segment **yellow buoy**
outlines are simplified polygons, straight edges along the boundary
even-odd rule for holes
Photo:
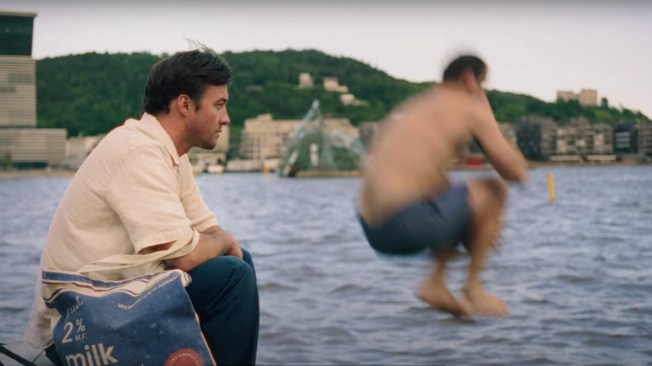
[[[547,178],[548,182],[548,186],[549,196],[550,202],[554,202],[555,198],[554,178],[552,173],[548,173]]]

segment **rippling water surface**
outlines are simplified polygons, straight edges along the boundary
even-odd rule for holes
[[[261,300],[261,328],[258,359],[259,364],[340,364],[559,365],[652,364],[652,168],[648,167],[583,168],[540,168],[531,171],[529,184],[511,188],[501,251],[492,257],[484,277],[487,287],[505,298],[512,311],[507,319],[480,319],[462,322],[432,310],[415,298],[415,289],[431,265],[426,255],[395,258],[377,256],[367,245],[355,219],[355,198],[359,182],[358,178],[289,179],[253,174],[200,175],[197,179],[208,205],[219,215],[223,226],[234,233],[242,245],[251,250],[257,267]],[[19,341],[30,309],[40,252],[55,208],[70,179],[66,178],[0,180],[0,342],[10,343]],[[460,291],[468,259],[463,257],[452,264],[449,278],[452,290]],[[554,173],[557,201],[551,204],[548,200],[546,173]],[[453,172],[454,180],[488,173]]]

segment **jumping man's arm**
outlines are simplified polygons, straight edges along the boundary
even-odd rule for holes
[[[491,163],[499,174],[508,181],[523,182],[527,179],[527,162],[517,147],[507,141],[502,134],[495,119],[485,95],[483,93],[481,105],[476,112],[477,118],[473,127],[473,134]]]

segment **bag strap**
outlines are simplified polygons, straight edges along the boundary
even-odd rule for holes
[[[6,348],[4,344],[0,343],[0,353],[6,355],[12,359],[16,361],[22,365],[32,366],[36,366],[36,364],[35,364]],[[1,361],[0,360],[0,365],[3,365]]]
[[[199,232],[194,228],[191,233],[180,238],[173,243],[168,249],[145,254],[122,254],[112,255],[92,263],[86,265],[79,269],[77,273],[87,273],[120,269],[142,265],[171,258],[181,257],[191,252],[196,246],[199,240]]]

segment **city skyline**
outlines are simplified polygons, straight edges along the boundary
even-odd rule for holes
[[[364,62],[397,78],[418,82],[440,80],[441,70],[453,55],[466,51],[477,53],[487,61],[491,70],[486,88],[530,95],[548,102],[554,101],[558,90],[596,89],[599,98],[606,97],[612,106],[628,108],[652,116],[652,48],[652,4],[638,1],[576,1],[569,4],[559,1],[522,3],[514,0],[464,1],[347,1],[242,1],[235,4],[222,1],[196,0],[178,4],[170,1],[151,3],[140,1],[73,1],[62,4],[41,0],[7,0],[0,10],[37,12],[34,30],[33,56],[37,59],[89,52],[132,52],[171,53],[192,47],[188,40],[196,40],[217,50],[238,52],[254,50],[316,49],[332,55],[348,57]]]

